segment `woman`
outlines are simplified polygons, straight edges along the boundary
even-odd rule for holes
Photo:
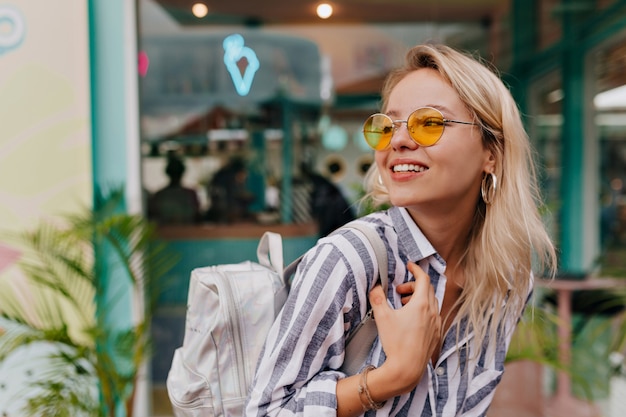
[[[383,113],[371,116],[364,125],[364,137],[375,150],[375,164],[368,174],[369,195],[378,203],[390,203],[392,207],[356,220],[376,229],[387,244],[390,287],[386,295],[375,283],[377,264],[373,251],[358,232],[343,230],[322,239],[307,253],[296,274],[289,299],[270,332],[248,400],[246,415],[354,416],[364,414],[380,416],[485,416],[500,378],[511,335],[533,289],[531,264],[535,258],[553,274],[556,254],[537,211],[538,196],[529,143],[516,104],[499,78],[479,61],[445,46],[420,44],[409,51],[405,66],[391,73],[382,89]],[[343,362],[345,340],[367,309],[369,296],[379,334],[359,375],[347,376],[338,370]]]

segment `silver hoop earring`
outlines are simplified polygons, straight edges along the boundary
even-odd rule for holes
[[[491,172],[484,175],[481,184],[481,194],[482,198],[486,205],[492,204],[494,200],[497,188],[497,176]],[[488,176],[492,181],[487,181]]]

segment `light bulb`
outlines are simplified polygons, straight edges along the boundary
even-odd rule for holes
[[[201,18],[205,17],[208,13],[208,8],[205,4],[201,3],[195,3],[192,7],[192,12],[197,18]]]
[[[325,19],[329,18],[332,14],[333,13],[333,9],[331,5],[327,3],[322,3],[317,6],[317,14],[321,19]]]

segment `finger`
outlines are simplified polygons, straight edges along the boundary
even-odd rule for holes
[[[369,292],[369,300],[376,319],[380,319],[386,315],[389,310],[391,310],[386,301],[387,300],[386,295],[381,286],[382,285],[377,285]]]
[[[435,296],[435,291],[430,281],[430,278],[427,273],[422,270],[418,265],[412,262],[408,262],[407,267],[414,276],[415,278],[414,290],[412,298],[425,297],[425,299],[428,303],[429,308],[436,309],[438,312],[439,304],[437,299]],[[403,304],[409,303],[410,299],[407,299]]]
[[[408,263],[407,261],[407,266],[408,270],[412,273],[415,278],[416,282],[423,278],[429,281],[429,277],[427,273],[418,265],[414,262],[410,261]]]
[[[439,309],[439,305],[438,300],[435,295],[435,291],[433,287],[429,292],[429,304],[432,308],[436,308],[438,312]]]
[[[401,303],[404,305],[409,302],[410,299],[414,291],[415,283],[414,281],[410,281],[405,283],[399,284],[396,288],[397,293],[400,294],[401,298]]]
[[[433,287],[430,284],[430,278],[418,265],[413,262],[408,262],[407,265],[408,270],[412,273],[415,278],[414,293],[420,292],[424,294],[428,291],[429,287]]]
[[[411,294],[414,292],[415,283],[414,281],[410,281],[398,285],[395,290],[400,294],[404,295]]]

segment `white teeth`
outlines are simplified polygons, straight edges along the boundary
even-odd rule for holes
[[[423,166],[412,164],[399,164],[401,165],[397,165],[393,166],[393,171],[396,172],[410,172],[408,171],[422,172],[429,169]]]

